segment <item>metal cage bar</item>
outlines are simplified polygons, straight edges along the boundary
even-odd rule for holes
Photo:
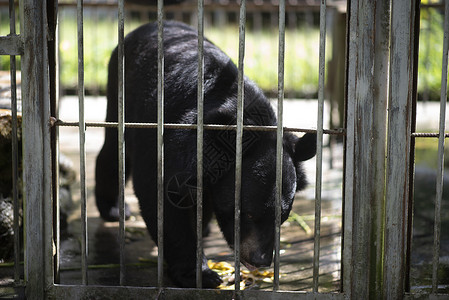
[[[77,30],[78,52],[78,86],[79,108],[79,126],[80,168],[80,186],[81,208],[81,222],[82,226],[81,247],[81,262],[82,284],[87,286],[88,282],[88,268],[87,264],[88,246],[87,212],[87,201],[86,178],[86,161],[85,138],[85,131],[84,100],[84,40],[83,17],[83,0],[78,0],[77,5]]]
[[[202,288],[202,274],[203,252],[202,234],[203,222],[203,138],[204,130],[203,126],[204,104],[204,52],[204,0],[198,0],[198,81],[197,114],[197,186],[196,184],[197,192],[196,198],[197,230],[197,239],[196,272],[196,284],[197,288]]]
[[[323,131],[324,105],[325,74],[325,58],[326,24],[326,0],[321,0],[320,7],[320,37],[319,60],[319,78],[318,101],[317,135],[317,145],[316,168],[315,204],[315,218],[314,241],[313,276],[313,291],[318,293],[319,279],[320,246],[321,220],[321,201],[322,179],[322,165]]]
[[[119,208],[119,233],[120,255],[120,285],[124,285],[125,279],[125,260],[124,256],[125,250],[125,186],[126,182],[125,175],[125,142],[124,138],[125,132],[125,90],[125,74],[125,55],[124,51],[125,47],[124,42],[124,20],[125,16],[124,9],[124,0],[119,0],[118,3],[118,68],[118,109],[118,146],[118,179],[117,177],[119,188],[118,202]]]
[[[237,103],[236,136],[236,154],[235,177],[235,203],[234,226],[234,240],[235,284],[235,291],[236,293],[240,292],[240,228],[241,198],[242,161],[242,148],[243,126],[244,94],[244,66],[245,44],[246,7],[246,0],[242,0],[240,4],[239,29],[239,47],[238,70],[238,86]]]
[[[16,72],[16,57],[11,54],[10,59],[11,96],[12,129],[12,143],[11,147],[12,153],[12,178],[13,185],[12,189],[13,209],[14,214],[13,218],[14,238],[14,280],[16,284],[20,284],[20,263],[21,257],[20,253],[21,249],[20,233],[19,214],[20,207],[19,198],[19,190],[18,183],[19,175],[18,138],[17,95]],[[10,29],[10,35],[13,36],[16,34],[15,25],[15,11],[14,0],[9,0],[9,7]]]
[[[158,64],[157,109],[157,149],[158,155],[157,173],[158,177],[157,188],[157,197],[158,205],[157,203],[158,242],[158,287],[163,288],[163,264],[164,258],[163,254],[164,250],[164,228],[163,230],[164,222],[164,175],[164,157],[163,153],[164,149],[163,143],[164,123],[164,64],[163,31],[163,0],[158,0],[157,5],[158,38]]]
[[[446,108],[447,98],[448,72],[449,39],[449,1],[446,0],[445,6],[444,32],[442,66],[441,88],[440,103],[440,117],[438,144],[438,166],[436,182],[435,214],[434,231],[433,259],[432,268],[432,293],[436,294],[438,291],[438,273],[440,250],[441,211],[441,206],[443,191],[444,161],[445,135]]]
[[[164,123],[163,126],[166,129],[196,129],[198,124],[171,123]],[[254,131],[276,131],[278,126],[248,125],[243,125],[243,130]],[[205,124],[204,124],[203,128],[207,130],[236,130],[236,125]],[[157,128],[157,123],[125,123],[125,128]],[[117,127],[119,123],[115,122],[86,122],[86,127]],[[300,128],[290,127],[283,127],[283,132],[317,133],[317,130],[313,129]],[[324,129],[323,132],[324,134],[333,135],[338,135],[342,136],[345,135],[345,129]],[[78,126],[78,122],[65,122],[61,120],[57,120],[55,123],[56,126]],[[437,135],[437,133],[433,134],[426,134],[426,136],[432,137]]]
[[[274,260],[274,273],[273,290],[275,291],[279,290],[280,264],[280,244],[281,224],[282,178],[283,154],[283,111],[284,89],[284,73],[285,51],[285,0],[281,0],[279,3],[279,41],[278,64],[278,91],[277,114],[277,127],[276,150],[276,187],[275,210]]]

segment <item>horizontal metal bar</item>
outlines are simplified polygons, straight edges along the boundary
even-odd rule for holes
[[[439,137],[439,133],[412,133],[411,136],[415,138],[437,138]],[[445,138],[447,138],[449,137],[449,133],[445,133]]]
[[[247,125],[243,125],[243,130],[254,131],[276,131],[278,126],[265,126]],[[186,124],[164,123],[164,129],[196,129],[198,125],[194,124]],[[204,129],[211,130],[236,130],[236,125],[205,124],[204,125]],[[157,123],[125,123],[125,128],[157,128]],[[117,127],[119,123],[115,122],[86,122],[86,127]],[[291,127],[284,127],[283,131],[291,132],[316,133],[316,129],[310,129]],[[345,129],[325,129],[322,133],[333,135],[345,135]],[[54,126],[79,126],[79,122],[65,122],[61,120],[58,120],[53,123]]]
[[[24,44],[22,39],[20,35],[16,35],[15,34],[11,35],[5,36],[0,36],[0,55],[23,55],[24,51]]]
[[[231,299],[234,294],[233,290],[200,289],[158,288],[147,287],[115,286],[99,286],[91,285],[87,286],[67,285],[55,285],[50,288],[48,292],[48,299],[85,299],[99,297],[108,299],[125,297],[131,299],[154,299],[158,298],[173,299],[193,299],[197,300],[208,299]],[[270,299],[278,300],[301,299],[315,299],[318,294],[307,292],[292,292],[280,291],[274,292],[270,291],[248,290],[242,290],[239,295],[241,300],[248,299],[257,299],[261,300]],[[319,298],[325,300],[336,300],[345,299],[344,294],[338,293],[320,293]]]

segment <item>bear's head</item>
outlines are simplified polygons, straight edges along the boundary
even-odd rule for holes
[[[241,191],[240,244],[241,262],[251,270],[256,268],[270,266],[273,255],[275,228],[276,184],[276,139],[274,134],[268,133],[259,135],[258,141],[251,145],[250,149],[243,152]],[[301,139],[292,134],[286,133],[283,140],[282,190],[281,205],[281,223],[287,219],[292,207],[294,197],[296,192],[305,188],[307,182],[306,177],[302,169],[301,162],[312,158],[316,152],[316,134],[312,133],[305,134]],[[225,238],[230,246],[234,248],[234,229],[235,169],[233,168],[219,180],[219,184],[215,184],[211,195],[214,206],[215,215]]]

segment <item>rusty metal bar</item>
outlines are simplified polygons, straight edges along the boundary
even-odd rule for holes
[[[87,221],[87,200],[86,177],[86,160],[85,137],[85,132],[84,101],[84,45],[83,22],[83,0],[77,0],[77,25],[78,47],[78,86],[79,108],[79,124],[80,168],[80,186],[81,208],[81,222],[82,226],[81,247],[81,262],[82,284],[87,286],[88,282],[88,269],[87,262],[88,244]]]
[[[157,201],[158,214],[157,212],[158,236],[158,287],[162,289],[163,283],[163,266],[164,258],[163,254],[164,250],[164,232],[163,228],[164,220],[164,157],[163,153],[164,151],[163,139],[164,127],[164,61],[163,34],[163,0],[158,0],[157,5],[158,39],[158,69],[157,104],[157,148],[158,156],[157,172],[158,182]]]
[[[413,96],[412,91],[413,73],[414,13],[415,15],[414,1],[392,1],[391,12],[391,39],[390,62],[390,87],[388,117],[387,155],[385,222],[385,236],[384,261],[383,297],[390,299],[402,298],[405,290],[404,286],[405,280],[405,255],[407,251],[407,233],[409,190],[410,151],[411,135],[411,120]]]
[[[281,231],[282,183],[283,150],[283,111],[284,89],[284,73],[285,51],[285,0],[281,0],[279,3],[279,41],[278,64],[278,92],[277,115],[277,127],[276,152],[276,187],[275,210],[275,237],[274,244],[274,273],[273,290],[275,291],[279,290],[280,264],[280,237]]]
[[[204,0],[198,0],[198,87],[197,91],[198,95],[197,100],[197,187],[196,213],[197,215],[197,245],[196,268],[196,288],[202,288],[202,273],[203,251],[202,235],[203,221],[203,138],[204,130],[203,125],[204,103],[204,90],[203,86],[204,82],[204,9]]]
[[[119,229],[120,259],[120,285],[124,285],[125,281],[125,260],[124,256],[125,250],[125,173],[125,140],[124,142],[125,128],[124,124],[125,122],[125,105],[124,103],[125,99],[124,90],[125,86],[124,69],[125,57],[124,48],[125,50],[124,41],[124,20],[125,16],[124,9],[124,0],[118,0],[118,68],[118,116],[118,127],[117,125],[118,133],[118,181],[119,193],[118,197],[119,213]]]
[[[20,226],[19,220],[20,216],[19,212],[20,208],[19,199],[19,188],[18,184],[19,176],[18,139],[18,129],[17,106],[17,95],[16,72],[16,59],[14,55],[11,54],[10,61],[11,98],[12,128],[12,148],[11,146],[12,154],[12,189],[13,209],[14,247],[14,278],[15,284],[19,284],[20,280],[20,262],[21,258],[20,251],[21,253]],[[15,35],[15,11],[14,0],[9,0],[10,35]]]
[[[26,298],[33,299],[44,299],[45,275],[53,271],[51,258],[52,250],[51,234],[52,228],[52,215],[47,215],[51,210],[51,161],[50,130],[50,108],[47,100],[49,91],[46,20],[46,7],[42,1],[24,0],[22,4],[21,14],[23,23],[22,30],[24,45],[24,51],[21,62],[22,72],[27,75],[22,77],[23,121],[23,177],[24,195],[25,261]]]
[[[244,130],[253,131],[276,131],[278,126],[242,125]],[[236,130],[237,126],[235,125],[206,124],[205,124],[204,123],[203,128],[207,130]],[[188,124],[164,123],[163,126],[166,129],[196,129],[198,125],[194,124]],[[125,123],[125,128],[157,128],[157,123]],[[115,122],[86,122],[86,127],[117,127],[119,123]],[[301,128],[290,127],[283,127],[284,132],[316,133],[318,130]],[[329,130],[331,129],[324,129],[323,132],[325,134],[332,135],[336,135],[345,136],[345,130],[343,129]],[[79,126],[78,122],[66,122],[59,120],[57,120],[54,125],[57,126]]]
[[[238,88],[237,103],[236,136],[236,156],[235,179],[235,203],[234,226],[234,256],[235,264],[235,293],[240,293],[240,245],[240,223],[241,201],[241,189],[242,167],[242,148],[243,126],[244,94],[244,65],[245,43],[246,8],[246,0],[241,0],[240,6],[239,27],[239,48],[238,71]]]
[[[319,279],[319,268],[320,246],[321,218],[321,201],[322,179],[322,165],[323,131],[324,105],[325,74],[325,52],[326,30],[326,0],[321,0],[320,13],[320,37],[319,60],[319,79],[318,102],[317,134],[317,144],[316,167],[315,203],[315,217],[314,240],[313,272],[313,291],[318,293]]]
[[[414,138],[439,138],[440,134],[438,133],[413,133],[410,135]],[[445,138],[447,138],[449,137],[449,133],[444,133],[446,134],[443,134]]]
[[[432,294],[438,294],[438,273],[440,250],[441,213],[441,206],[443,191],[444,161],[445,135],[446,106],[447,100],[448,70],[449,40],[449,1],[446,0],[445,7],[444,32],[443,48],[442,69],[440,105],[440,119],[438,145],[438,165],[436,187],[435,212],[434,233],[433,258],[432,267]]]

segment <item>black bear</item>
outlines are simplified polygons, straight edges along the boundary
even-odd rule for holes
[[[196,235],[196,153],[197,137],[196,130],[165,128],[164,136],[164,257],[168,267],[168,274],[175,284],[182,287],[195,287]],[[241,262],[250,269],[269,266],[273,256],[275,210],[276,132],[260,132],[244,130],[243,137],[242,187],[241,196]],[[197,72],[198,62],[196,30],[182,23],[165,21],[164,26],[164,123],[197,124]],[[235,130],[204,130],[203,157],[204,182],[203,186],[204,232],[207,233],[207,225],[214,213],[228,245],[233,248],[234,234]],[[157,122],[157,23],[142,26],[127,35],[125,42],[125,122]],[[141,212],[153,240],[157,243],[157,133],[155,128],[127,128],[125,134],[126,147],[125,162],[125,178],[132,176],[134,191],[139,201]],[[236,124],[238,70],[229,57],[209,41],[205,40],[204,47],[204,124]],[[116,128],[106,128],[104,144],[96,160],[96,203],[102,218],[107,221],[118,221],[118,193],[117,132]],[[288,217],[295,193],[306,186],[306,178],[300,163],[314,156],[316,152],[316,134],[307,134],[300,138],[286,132],[283,139],[282,223]],[[276,117],[268,100],[254,83],[245,77],[244,84],[244,125],[276,125]],[[117,122],[117,48],[109,62],[107,94],[107,121]],[[218,287],[221,281],[220,277],[208,268],[204,257],[203,266],[203,287],[210,288]]]

